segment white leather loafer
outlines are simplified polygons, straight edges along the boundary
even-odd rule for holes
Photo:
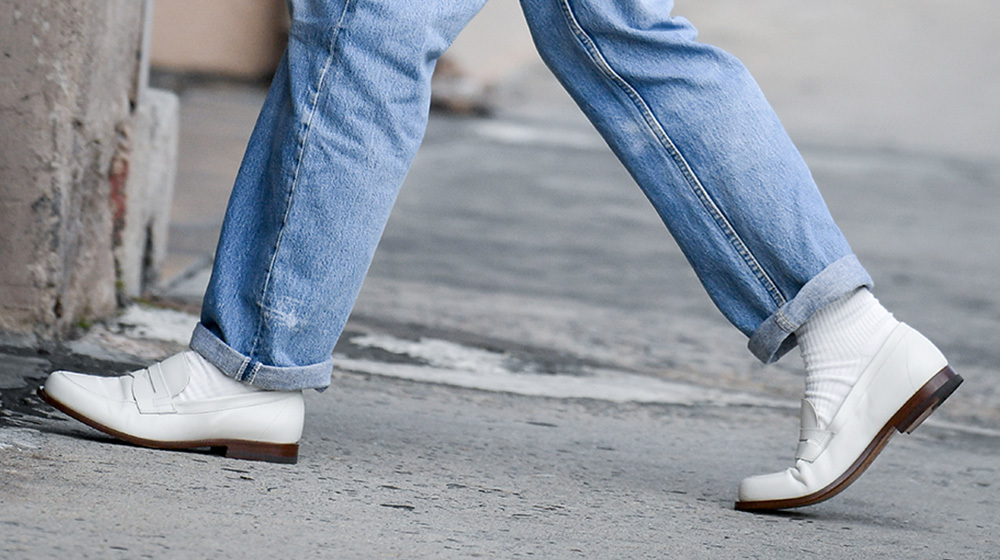
[[[746,478],[739,485],[739,498],[735,505],[737,510],[769,510],[793,508],[814,504],[829,499],[844,490],[868,468],[896,431],[911,433],[962,383],[962,378],[949,368],[946,359],[930,341],[908,326],[900,323],[875,353],[828,426],[822,429],[812,408],[805,400],[802,405],[800,439],[794,467],[776,473]]]
[[[203,398],[179,398],[191,381],[193,356],[185,352],[122,377],[105,377],[62,371],[53,372],[38,391],[39,396],[59,410],[88,425],[108,434],[137,445],[161,449],[220,448],[227,457],[295,464],[304,421],[304,400],[301,391],[238,390]]]

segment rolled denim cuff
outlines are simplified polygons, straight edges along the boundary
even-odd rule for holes
[[[333,364],[332,357],[324,362],[307,366],[281,367],[265,365],[258,361],[244,355],[229,346],[199,322],[192,335],[190,348],[198,353],[228,376],[245,383],[267,390],[286,390],[324,389],[330,385]]]
[[[750,337],[748,347],[755,357],[765,363],[772,363],[796,346],[795,331],[819,309],[862,287],[872,288],[873,280],[853,254],[841,258],[828,266],[804,285],[795,297],[779,307],[777,311],[764,321]]]

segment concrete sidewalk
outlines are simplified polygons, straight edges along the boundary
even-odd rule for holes
[[[998,475],[1000,470],[1000,348],[994,343],[1000,324],[998,225],[1000,154],[993,137],[1000,109],[995,66],[994,5],[983,1],[955,2],[941,15],[932,3],[857,2],[817,7],[781,0],[744,4],[716,1],[677,3],[709,39],[737,53],[755,73],[805,154],[836,218],[878,284],[876,292],[898,316],[933,337],[967,383],[913,436],[896,438],[864,477],[839,497],[814,507],[775,515],[748,515],[731,509],[740,478],[788,466],[797,434],[796,403],[803,387],[797,356],[765,369],[748,356],[743,338],[718,315],[648,203],[545,70],[532,63],[498,88],[492,119],[435,115],[399,200],[351,321],[336,350],[337,373],[330,391],[306,394],[308,417],[297,466],[232,461],[206,453],[152,451],[118,443],[55,412],[33,396],[34,386],[53,368],[120,373],[183,348],[204,288],[228,192],[263,93],[260,89],[216,84],[184,90],[181,155],[167,280],[161,294],[174,310],[137,307],[68,343],[39,345],[30,340],[0,339],[0,558],[378,557],[715,558],[991,558],[1000,544]]]
[[[10,390],[10,379],[35,382],[50,368],[66,366],[114,372],[133,367],[114,355],[122,343],[140,344],[144,320],[155,326],[162,311],[148,311],[109,326],[98,338],[108,353],[100,360],[93,344],[41,353],[4,350],[3,382],[4,414],[0,428],[0,474],[4,489],[0,513],[3,558],[380,557],[715,558],[872,558],[881,556],[924,558],[990,558],[1000,544],[996,480],[1000,470],[1000,438],[926,424],[912,436],[897,438],[863,478],[836,499],[801,510],[762,516],[731,509],[740,477],[785,467],[792,450],[797,418],[789,405],[757,396],[647,380],[630,392],[628,375],[577,363],[575,376],[530,373],[553,359],[551,355],[490,349],[430,338],[422,328],[410,335],[354,325],[338,355],[340,371],[330,392],[307,394],[308,418],[298,465],[276,465],[229,460],[205,453],[155,451],[125,445],[53,412],[21,385]],[[565,389],[601,382],[627,390],[575,397]],[[463,372],[472,381],[467,388],[453,386]],[[407,369],[425,372],[416,382],[405,378]],[[170,351],[161,340],[153,351]]]

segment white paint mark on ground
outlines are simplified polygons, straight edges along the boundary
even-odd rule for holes
[[[592,369],[581,375],[523,373],[511,371],[504,365],[508,358],[505,354],[466,346],[442,340],[424,338],[417,341],[404,340],[387,335],[362,335],[350,339],[357,346],[380,348],[392,353],[424,361],[428,365],[390,363],[334,356],[335,366],[345,370],[474,389],[555,398],[576,398],[623,402],[726,406],[743,405],[795,408],[798,404],[788,401],[679,383],[608,369]]]
[[[334,365],[343,370],[472,389],[542,397],[591,399],[615,402],[624,402],[719,406],[762,406],[798,410],[798,402],[674,382],[612,369],[591,369],[582,374],[544,374],[513,371],[507,366],[511,357],[503,353],[468,346],[445,340],[426,338],[414,341],[383,334],[364,334],[349,339],[356,346],[375,348],[423,362],[427,365],[393,363],[349,358],[341,355],[334,355]],[[196,315],[171,310],[132,305],[118,321],[127,336],[186,344],[198,320]],[[989,437],[1000,437],[1000,430],[951,423],[930,418],[925,424],[953,431]],[[0,438],[0,447],[14,443]],[[18,441],[17,445],[29,446],[29,441]]]
[[[509,122],[495,121],[482,121],[476,123],[472,129],[476,134],[485,139],[509,145],[550,146],[587,150],[608,150],[607,145],[594,131],[564,128],[546,128]]]
[[[172,342],[180,344],[187,344],[190,340],[193,331],[199,320],[197,316],[179,311],[136,305],[127,308],[117,321],[121,327],[123,334],[132,337]]]

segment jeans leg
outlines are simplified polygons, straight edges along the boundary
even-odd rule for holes
[[[802,158],[744,66],[730,54],[696,41],[696,30],[684,19],[670,16],[671,0],[520,0],[540,54],[607,141],[651,201],[722,313],[750,338],[749,348],[761,361],[772,362],[795,345],[794,332],[815,310],[871,281],[831,217]]]
[[[426,126],[433,64],[485,0],[433,0],[414,9],[401,0],[290,0],[292,20],[288,48],[273,81],[232,192],[199,325],[192,338],[192,347],[232,377],[264,388],[285,390],[326,387],[332,370],[331,353],[356,298],[400,186],[422,138]]]

